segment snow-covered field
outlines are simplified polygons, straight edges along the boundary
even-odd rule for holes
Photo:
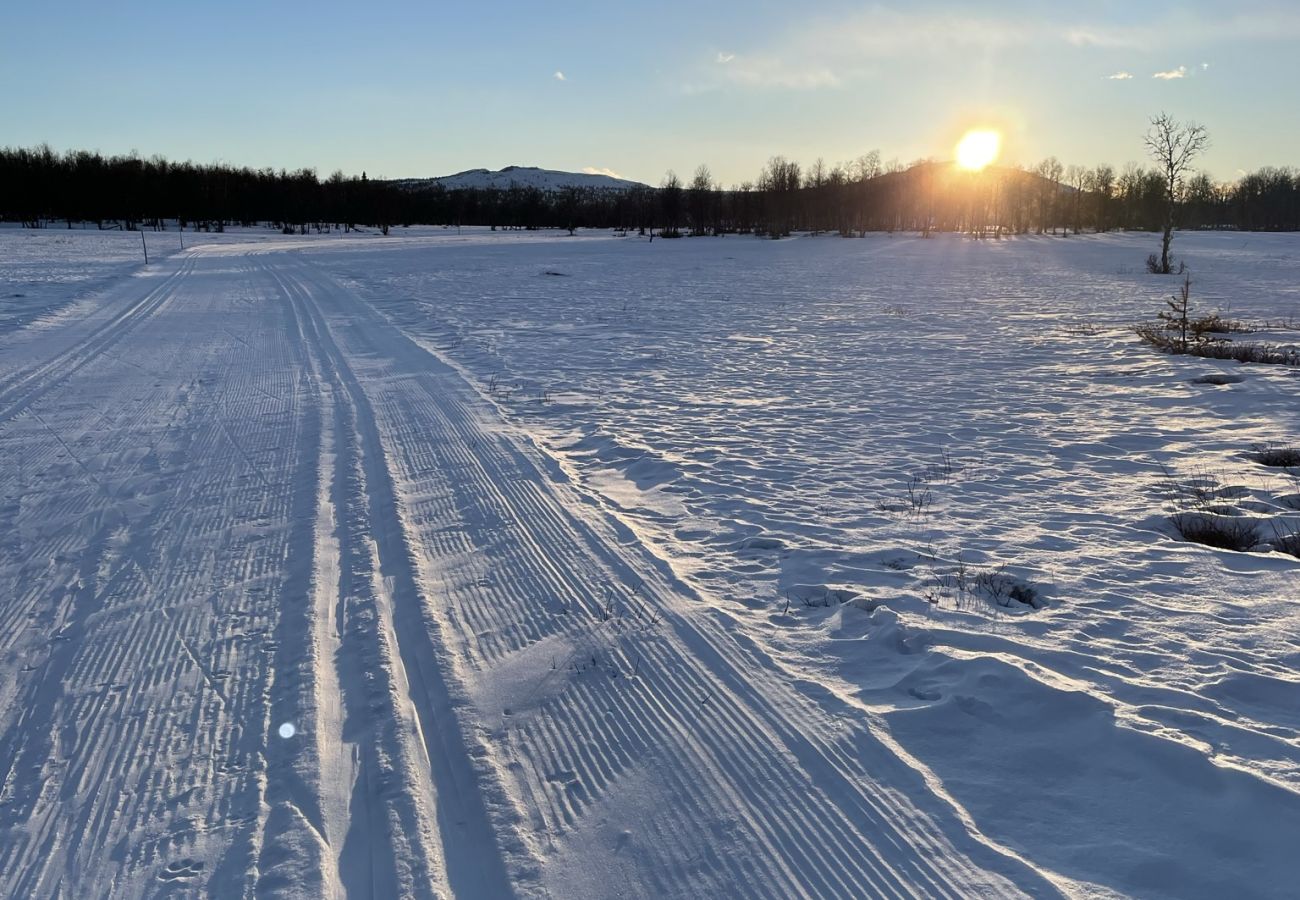
[[[1300,561],[1269,546],[1300,527],[1300,482],[1252,458],[1256,445],[1300,445],[1300,370],[1155,355],[1128,327],[1154,315],[1175,282],[1143,274],[1147,234],[979,241],[948,237],[645,240],[429,229],[360,236],[194,235],[138,264],[138,235],[0,230],[0,895],[431,896],[1004,896],[1283,897],[1300,881]],[[1300,237],[1188,233],[1174,247],[1192,270],[1194,306],[1273,324],[1300,319]],[[1255,524],[1253,552],[1220,551],[1178,539],[1169,518],[1200,503]]]

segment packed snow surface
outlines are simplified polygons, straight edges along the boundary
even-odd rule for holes
[[[1298,470],[1263,464],[1256,450],[1300,445],[1300,370],[1158,355],[1136,341],[1130,324],[1154,317],[1175,281],[1141,273],[1150,235],[1036,237],[992,242],[940,237],[655,240],[408,229],[390,236],[186,235],[150,232],[151,264],[138,261],[140,234],[0,230],[0,896],[433,897],[1288,896],[1300,878],[1300,560],[1279,550],[1300,528]],[[1269,324],[1272,341],[1293,340],[1300,311],[1300,239],[1291,235],[1179,234],[1196,308]],[[1241,522],[1252,537],[1241,553],[1185,541],[1173,525],[1181,514]]]

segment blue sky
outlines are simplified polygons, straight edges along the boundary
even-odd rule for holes
[[[404,177],[517,164],[576,170],[591,167],[656,184],[669,167],[687,175],[702,161],[727,185],[752,178],[771,154],[836,163],[877,147],[887,159],[946,158],[967,126],[989,123],[1005,130],[1007,161],[1032,162],[1048,155],[1084,165],[1142,160],[1141,139],[1148,117],[1160,110],[1207,125],[1213,142],[1203,166],[1221,180],[1264,164],[1300,165],[1300,5],[1277,2],[912,3],[770,2],[289,4],[229,0],[219,3],[4,3],[0,15],[0,145],[50,145],[243,164]]]

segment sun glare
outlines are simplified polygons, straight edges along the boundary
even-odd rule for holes
[[[1001,137],[997,131],[986,129],[976,129],[967,132],[958,143],[955,151],[958,165],[964,169],[972,171],[982,170],[996,159],[1000,151]]]

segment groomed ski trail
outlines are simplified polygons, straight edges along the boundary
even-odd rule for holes
[[[611,872],[620,874],[618,892],[649,896],[736,893],[763,896],[885,896],[1050,893],[1056,889],[1036,872],[976,837],[920,775],[877,739],[858,713],[808,684],[794,684],[765,652],[735,635],[624,530],[568,485],[556,463],[496,417],[462,376],[415,344],[312,263],[310,253],[264,257],[300,302],[317,310],[349,363],[397,493],[396,517],[417,569],[419,609],[463,728],[462,735],[513,882],[521,892],[568,896],[609,896]]]
[[[0,521],[5,526],[0,617],[0,895],[142,896],[179,889],[225,896],[736,896],[779,897],[1053,895],[1057,884],[982,838],[856,711],[814,685],[796,683],[764,650],[732,632],[627,530],[566,480],[559,466],[489,408],[460,374],[414,343],[302,253],[235,247],[197,249],[154,266],[156,285],[129,278],[105,293],[96,315],[29,340],[0,374]]]

